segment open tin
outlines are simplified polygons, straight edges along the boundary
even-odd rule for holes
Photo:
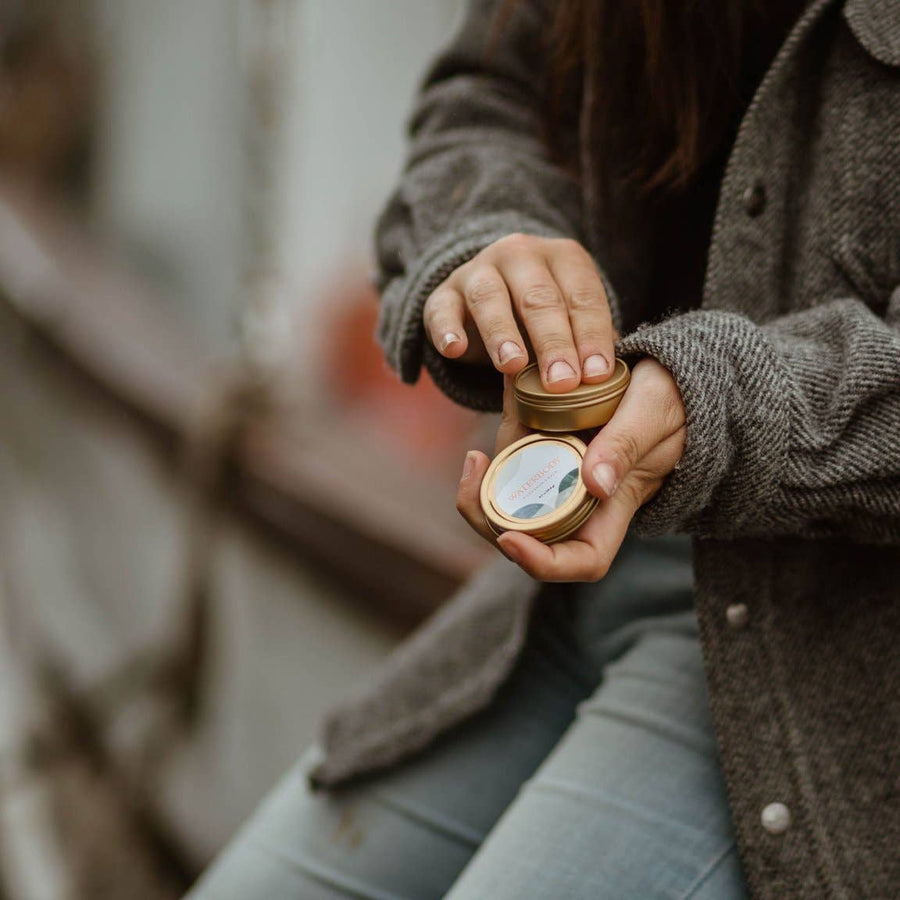
[[[630,372],[624,361],[617,359],[613,375],[603,384],[583,384],[568,393],[554,394],[544,391],[536,364],[527,367],[514,378],[514,395],[520,422],[538,431],[520,439],[498,453],[488,468],[480,489],[480,501],[485,520],[495,534],[516,531],[528,534],[548,544],[569,537],[587,520],[600,501],[587,490],[581,476],[581,469],[587,447],[584,441],[573,433],[600,428],[610,420],[630,382]]]
[[[489,467],[481,486],[481,504],[488,525],[498,535],[507,531],[521,531],[547,543],[563,539],[579,528],[597,505],[598,499],[588,492],[581,478],[581,465],[587,448],[583,441],[573,435],[557,435],[533,434],[516,441],[498,454]]]

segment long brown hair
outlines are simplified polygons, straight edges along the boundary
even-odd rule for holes
[[[589,90],[588,107],[597,170],[609,184],[627,184],[645,195],[671,194],[687,186],[702,167],[719,150],[734,124],[736,107],[746,89],[741,77],[746,68],[745,34],[748,27],[764,25],[784,13],[776,12],[780,4],[796,12],[797,4],[760,0],[556,0],[551,28],[547,31],[544,73],[544,100],[548,145],[561,163],[573,164],[574,147],[563,140],[578,127],[584,89]],[[506,13],[522,0],[506,0]]]

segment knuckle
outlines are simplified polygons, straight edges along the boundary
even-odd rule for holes
[[[633,514],[639,509],[652,497],[659,487],[659,481],[655,478],[645,474],[644,476],[630,479],[628,484],[623,491],[624,498],[628,503]]]
[[[676,430],[684,424],[685,420],[685,413],[682,400],[676,388],[665,394],[662,401],[662,409],[664,421],[671,429]]]
[[[470,307],[479,307],[499,299],[502,294],[498,280],[488,275],[477,274],[467,283],[465,295]]]
[[[567,297],[568,304],[571,309],[576,312],[592,312],[602,310],[606,302],[605,298],[601,292],[597,288],[589,286],[574,287],[569,293]]]
[[[519,305],[523,314],[549,311],[561,309],[562,300],[558,290],[550,284],[535,284],[530,286],[521,293]]]
[[[671,399],[672,391],[672,380],[667,371],[667,370],[660,366],[654,370],[654,374],[650,381],[650,386],[653,393],[660,401]]]
[[[663,394],[660,380],[653,374],[649,374],[649,370],[645,373],[641,373],[641,375],[637,380],[633,380],[629,388],[639,397],[642,404],[647,409],[657,406]]]
[[[650,407],[654,408],[668,426],[677,427],[684,421],[684,412],[682,399],[676,384],[668,371],[658,364],[648,371],[647,377],[641,379],[639,386],[640,395],[645,403]]]
[[[631,476],[623,484],[620,489],[624,493],[632,508],[636,509],[642,505],[653,483],[653,479],[646,473],[636,471],[632,471]]]
[[[638,460],[640,453],[640,449],[637,437],[630,431],[625,431],[617,436],[615,451],[615,455],[619,460],[627,465],[634,465]]]
[[[518,253],[533,251],[539,239],[532,235],[525,234],[520,232],[514,232],[498,240],[492,245],[500,250]]]

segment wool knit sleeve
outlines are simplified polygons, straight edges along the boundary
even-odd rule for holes
[[[687,414],[686,447],[681,461],[655,497],[639,511],[635,525],[645,534],[684,530],[698,536],[725,538],[789,534],[804,537],[847,536],[865,542],[900,543],[900,286],[893,293],[884,319],[856,298],[839,299],[759,325],[738,314],[703,309],[643,327],[620,342],[618,351],[628,356],[653,356],[671,372],[681,391]]]
[[[493,368],[456,363],[441,357],[426,338],[422,318],[424,304],[433,289],[453,271],[494,241],[515,232],[547,237],[581,238],[581,191],[574,178],[549,160],[541,135],[537,75],[542,48],[541,33],[546,24],[546,4],[534,1],[516,4],[496,22],[498,0],[473,0],[458,35],[432,66],[423,83],[411,120],[409,149],[404,174],[379,219],[376,234],[381,299],[378,336],[389,363],[408,384],[417,381],[423,361],[437,385],[455,401],[479,410],[500,410],[503,379]]]

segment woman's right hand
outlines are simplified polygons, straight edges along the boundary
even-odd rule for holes
[[[424,306],[424,324],[431,343],[444,357],[465,362],[493,364],[498,371],[511,376],[528,364],[529,346],[533,349],[546,390],[563,393],[583,382],[603,382],[613,371],[615,333],[605,289],[591,255],[575,240],[543,238],[521,234],[512,234],[494,242],[456,270],[431,293]]]

